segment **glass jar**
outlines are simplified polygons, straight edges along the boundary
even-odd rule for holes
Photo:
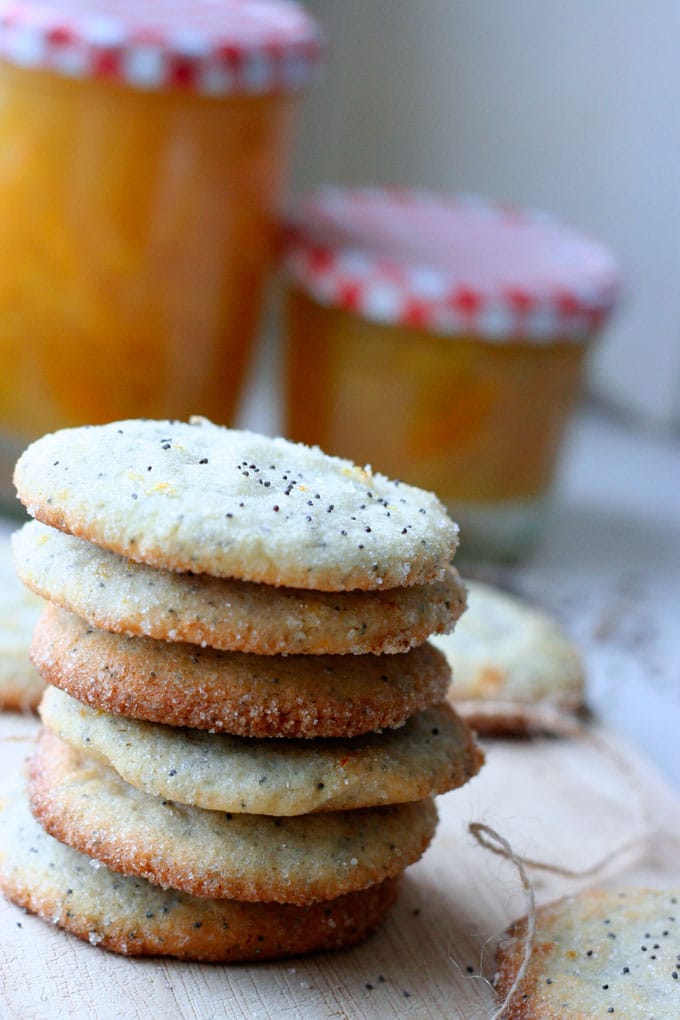
[[[258,321],[265,278],[272,261],[280,197],[285,180],[297,96],[313,75],[321,49],[317,27],[297,5],[281,0],[127,0],[31,0],[0,4],[0,306],[0,492],[8,497],[11,468],[18,452],[34,436],[58,427],[130,417],[182,417],[199,412],[223,424],[232,421]]]
[[[461,557],[515,559],[528,553],[540,533],[566,427],[579,392],[587,349],[616,300],[619,279],[614,260],[605,248],[541,214],[504,207],[473,197],[448,197],[399,190],[324,188],[301,200],[292,213],[284,263],[288,283],[285,307],[285,434],[436,492],[461,526]]]

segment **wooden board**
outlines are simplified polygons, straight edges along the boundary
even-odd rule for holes
[[[165,960],[127,960],[89,946],[0,900],[0,1017],[24,1020],[50,1020],[61,1015],[79,1018],[189,1018],[237,1020],[332,1020],[384,1020],[386,1016],[482,1020],[493,1011],[494,998],[487,980],[493,975],[494,940],[510,920],[525,912],[525,899],[514,866],[476,844],[467,827],[475,821],[490,825],[509,841],[516,852],[573,869],[591,866],[632,839],[647,836],[596,878],[575,880],[542,873],[531,874],[538,902],[594,884],[679,884],[680,800],[645,762],[615,735],[595,725],[588,739],[545,739],[487,744],[488,761],[482,773],[466,788],[439,799],[441,820],[435,841],[423,860],[409,870],[400,901],[382,930],[367,943],[347,952],[252,966],[189,965]],[[27,753],[36,724],[29,719],[8,715],[0,718],[0,794]]]

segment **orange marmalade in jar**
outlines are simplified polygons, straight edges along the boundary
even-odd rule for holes
[[[225,424],[231,422],[258,320],[264,279],[271,262],[278,204],[285,179],[297,97],[316,71],[322,44],[315,24],[296,3],[279,0],[0,0],[0,376],[0,482],[6,495],[15,454],[34,436],[57,427],[136,416],[183,417],[198,412]]]
[[[288,435],[436,492],[461,526],[461,553],[471,558],[518,559],[530,550],[541,529],[566,425],[578,395],[586,350],[617,300],[618,270],[608,249],[542,214],[510,208],[471,196],[450,197],[394,189],[326,187],[300,200],[292,213],[284,262],[286,278],[285,430]]]

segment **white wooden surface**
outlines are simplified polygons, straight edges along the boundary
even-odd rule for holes
[[[634,837],[646,833],[650,838],[600,876],[597,882],[680,884],[680,800],[657,774],[618,738],[608,733],[613,753],[585,740],[546,739],[489,744],[486,768],[467,788],[439,799],[441,820],[434,843],[421,862],[409,870],[400,901],[381,931],[365,944],[347,952],[252,966],[193,965],[165,960],[134,960],[117,957],[84,943],[0,900],[0,1018],[47,1020],[63,1016],[101,1020],[180,1018],[240,1020],[383,1020],[388,1017],[482,1020],[492,1014],[494,999],[486,979],[493,974],[493,940],[511,919],[525,912],[524,896],[512,865],[479,847],[467,830],[471,821],[487,822],[509,840],[515,851],[559,865],[587,868]],[[34,722],[8,715],[0,718],[0,797],[28,750]],[[533,877],[539,902],[597,881],[571,880],[536,873]]]

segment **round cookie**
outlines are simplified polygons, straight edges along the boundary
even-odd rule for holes
[[[349,737],[387,727],[398,727],[417,711],[443,701],[450,679],[450,671],[444,655],[426,643],[404,654],[387,656],[259,656],[105,632],[54,606],[47,606],[36,629],[30,653],[44,680],[92,707],[131,718],[253,737]]]
[[[460,786],[478,771],[484,758],[467,727],[447,704],[415,714],[402,728],[346,740],[254,740],[196,730],[179,729],[103,713],[87,707],[56,688],[48,687],[39,709],[45,725],[66,742],[107,762],[129,783],[154,795],[212,810],[288,816],[318,811],[336,811],[423,799]]]
[[[432,638],[433,642],[448,658],[453,674],[450,698],[455,708],[477,732],[487,735],[521,732],[536,728],[555,729],[565,714],[575,712],[583,705],[584,673],[582,661],[572,641],[549,614],[519,598],[480,581],[467,580],[468,605],[453,634]]]
[[[400,653],[424,641],[430,634],[449,630],[465,607],[465,589],[455,570],[449,567],[441,580],[429,584],[371,592],[310,592],[163,570],[135,563],[83,540],[31,521],[12,537],[18,573],[25,584],[40,595],[105,630],[257,654],[333,654]]]
[[[141,878],[122,876],[101,865],[93,868],[92,859],[55,840],[45,832],[31,814],[22,795],[0,811],[0,888],[12,902],[92,944],[126,956],[170,956],[186,960],[229,963],[264,960],[350,946],[365,939],[382,921],[398,895],[399,880],[394,878],[336,899],[305,906],[204,899],[161,888]]]
[[[331,899],[396,876],[420,857],[430,842],[436,825],[436,810],[431,800],[397,806],[285,818],[208,811],[150,796],[122,780],[114,770],[93,758],[69,747],[48,731],[43,732],[29,764],[28,794],[32,812],[49,834],[119,872],[141,876],[157,885],[208,898],[304,904]]]
[[[628,888],[616,890],[589,890],[540,908],[536,912],[536,930],[528,967],[503,1016],[510,1020],[588,1020],[613,1015],[614,1020],[680,1017],[680,950],[678,926],[680,890]],[[498,946],[495,986],[502,1002],[509,993],[525,956],[526,921],[514,924]]]
[[[44,601],[23,585],[19,580],[13,563],[9,539],[2,536],[0,540],[0,709],[28,711],[36,708],[44,689],[44,683],[29,658],[29,648],[33,631],[44,606]]]
[[[14,480],[20,498],[32,516],[132,559],[162,568],[231,577],[273,585],[328,591],[377,589],[425,583],[441,578],[456,550],[458,529],[435,496],[301,444],[217,426],[198,417],[190,422],[135,420],[64,430],[44,436],[27,448],[16,465]]]

